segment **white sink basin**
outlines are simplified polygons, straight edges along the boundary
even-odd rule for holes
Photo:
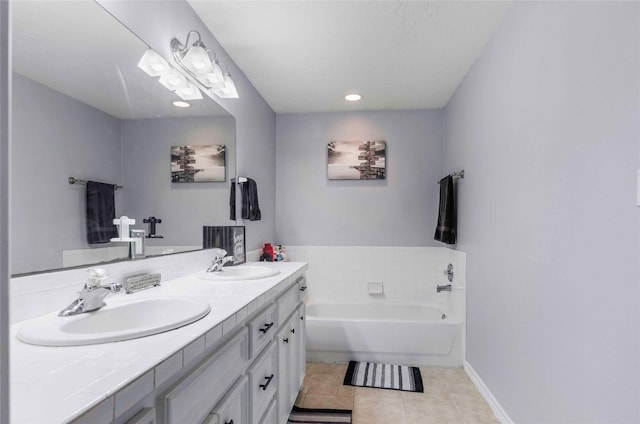
[[[177,328],[193,322],[207,315],[211,309],[208,303],[195,299],[180,297],[157,297],[132,300],[124,298],[106,298],[107,306],[95,311],[67,317],[59,317],[56,312],[29,321],[20,328],[17,335],[18,339],[31,344],[47,346],[71,346],[95,344],[126,340],[155,334]]]
[[[197,278],[208,280],[221,281],[230,281],[253,280],[271,277],[280,274],[279,270],[257,265],[244,265],[240,266],[224,267],[221,271],[213,272],[206,272],[204,271],[197,274]]]

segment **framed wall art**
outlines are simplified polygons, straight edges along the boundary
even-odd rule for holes
[[[375,180],[386,179],[386,141],[332,141],[328,143],[327,174],[329,180],[358,180],[371,179]]]
[[[216,145],[195,145],[171,146],[171,181],[179,183],[190,182],[219,182],[226,181],[226,146],[222,144]]]

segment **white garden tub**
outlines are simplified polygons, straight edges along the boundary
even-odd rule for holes
[[[443,366],[462,366],[462,319],[449,309],[445,309],[442,305],[410,304],[312,304],[307,304],[307,357],[309,361],[330,362],[342,362],[351,360],[405,364]]]

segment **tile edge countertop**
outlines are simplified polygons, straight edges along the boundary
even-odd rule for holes
[[[154,335],[123,341],[83,346],[57,347],[36,346],[24,343],[16,338],[19,327],[30,320],[16,323],[10,326],[10,391],[11,423],[65,423],[76,419],[93,408],[108,401],[114,402],[119,392],[138,380],[150,378],[151,384],[160,385],[154,378],[158,380],[158,366],[171,360],[178,352],[182,358],[182,368],[191,365],[189,360],[245,323],[246,318],[291,285],[309,266],[303,262],[263,262],[259,264],[276,268],[281,272],[273,277],[256,280],[225,282],[202,280],[192,275],[165,281],[160,286],[129,295],[119,294],[113,296],[132,296],[132,299],[161,296],[175,296],[192,297],[208,301],[211,307],[209,314],[197,321],[179,328]],[[109,296],[104,300],[109,303]]]

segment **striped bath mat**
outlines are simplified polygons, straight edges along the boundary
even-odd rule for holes
[[[343,384],[355,386],[418,392],[424,392],[422,379],[420,370],[416,367],[365,362],[350,361],[348,367]]]
[[[294,406],[287,423],[298,424],[350,424],[352,421],[352,411],[348,410],[324,409],[311,409]]]

